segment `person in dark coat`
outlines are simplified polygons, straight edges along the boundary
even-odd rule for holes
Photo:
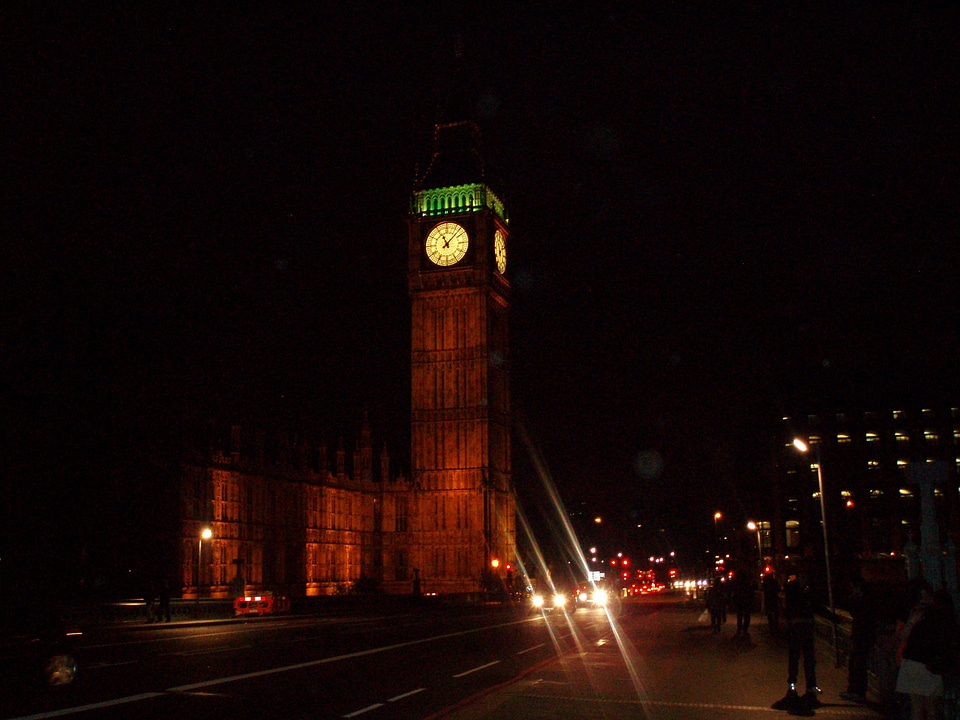
[[[170,597],[170,591],[168,582],[164,581],[161,586],[159,597],[159,603],[157,613],[157,619],[158,623],[162,619],[166,622],[171,622]]]
[[[719,579],[714,579],[707,593],[706,600],[707,608],[709,612],[714,633],[719,633],[726,620],[726,594]]]
[[[870,651],[875,642],[878,625],[878,607],[872,592],[862,576],[858,575],[853,578],[848,607],[852,620],[848,666],[848,677],[846,691],[840,693],[841,698],[852,702],[865,703],[868,681],[868,664]]]
[[[743,639],[748,639],[752,612],[755,600],[755,587],[748,570],[741,568],[734,573],[732,592],[732,598],[737,617],[737,628],[736,637]]]
[[[813,714],[813,709],[820,706],[819,696],[822,690],[817,686],[813,603],[806,577],[802,570],[798,569],[796,573],[788,577],[784,592],[784,613],[788,628],[788,689],[786,695],[780,700],[773,704],[773,708],[799,714]],[[797,691],[797,684],[799,671],[799,662],[802,655],[806,689],[802,698]]]
[[[901,659],[896,688],[897,692],[905,694],[910,698],[911,719],[934,720],[943,717],[944,694],[945,690],[944,676],[956,672],[958,665],[958,642],[960,635],[951,598],[947,591],[938,589],[927,604],[920,603],[912,614],[905,631],[906,635],[900,653]]]
[[[156,595],[151,583],[147,582],[144,591],[144,599],[146,614],[146,621],[149,623],[153,623],[156,618]]]

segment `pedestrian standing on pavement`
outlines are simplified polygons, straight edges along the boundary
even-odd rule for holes
[[[780,605],[780,586],[776,576],[771,570],[765,574],[762,584],[764,611],[765,611],[769,626],[772,632],[776,632],[779,627]]]
[[[795,574],[789,575],[784,592],[784,613],[788,628],[788,690],[784,697],[772,705],[773,709],[786,710],[794,714],[813,714],[813,710],[821,705],[819,698],[821,691],[817,684],[815,647],[813,603],[804,571],[799,567]],[[806,690],[802,698],[797,691],[799,664],[802,655]]]
[[[719,578],[715,578],[707,592],[706,601],[711,620],[711,626],[715,634],[720,632],[726,618],[726,594],[720,582]]]
[[[846,690],[840,693],[841,698],[852,702],[865,703],[868,680],[868,664],[870,651],[875,642],[878,625],[878,610],[876,600],[872,591],[861,575],[857,574],[852,580],[848,608],[852,619],[848,668],[848,677]]]
[[[156,618],[155,594],[151,583],[147,582],[145,587],[144,598],[146,613],[146,619],[147,623],[153,623]]]
[[[737,617],[737,628],[736,637],[744,640],[749,639],[749,631],[755,596],[754,584],[748,570],[739,567],[733,576],[732,598]]]
[[[162,619],[166,622],[171,622],[170,597],[170,591],[168,582],[164,580],[161,586],[159,597],[159,604],[157,614],[157,619],[158,623]]]
[[[910,720],[939,720],[943,718],[944,675],[955,672],[958,664],[958,652],[957,643],[960,636],[951,598],[947,591],[940,589],[935,592],[928,603],[919,603],[906,624],[904,641],[900,651],[901,661],[898,674],[896,691],[908,695],[910,702]]]

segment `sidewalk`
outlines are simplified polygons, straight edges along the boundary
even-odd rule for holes
[[[788,717],[788,713],[773,710],[770,705],[784,695],[786,689],[787,653],[785,634],[774,635],[758,614],[754,616],[749,641],[735,640],[735,625],[729,621],[719,636],[698,622],[698,609],[677,606],[662,609],[653,614],[625,613],[619,620],[620,640],[613,631],[604,639],[550,660],[532,669],[518,680],[486,692],[434,717],[446,720],[475,720],[493,718],[500,720],[621,720],[647,718],[659,720]],[[874,707],[865,707],[842,700],[838,694],[846,688],[846,668],[837,668],[832,646],[817,642],[817,671],[823,706],[815,711],[816,717],[872,720],[885,717]],[[798,690],[805,689],[802,667]]]

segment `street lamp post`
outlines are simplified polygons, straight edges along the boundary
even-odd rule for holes
[[[747,529],[756,534],[758,550],[758,568],[762,574],[763,564],[763,550],[761,536],[761,530],[759,524],[751,520],[747,524]]]
[[[202,548],[204,540],[209,540],[212,536],[212,532],[210,528],[204,528],[201,532],[199,540],[198,549],[197,576],[197,602],[199,602],[200,596],[201,575],[202,557]]]
[[[722,518],[722,512],[716,511],[713,516],[714,522],[714,542],[716,543],[716,547],[715,554],[717,555],[721,554],[720,551],[721,547],[719,532],[719,522]]]
[[[828,599],[831,615],[831,622],[833,643],[837,667],[840,667],[840,660],[837,637],[836,613],[833,596],[826,513],[820,442],[816,446],[816,456],[818,485],[822,526]],[[800,452],[804,453],[808,452],[809,446],[799,438],[795,438],[792,443]]]

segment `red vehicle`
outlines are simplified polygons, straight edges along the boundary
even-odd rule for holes
[[[235,616],[255,615],[259,616],[283,613],[290,611],[290,599],[283,595],[275,595],[271,592],[267,592],[261,595],[255,595],[236,598],[234,602]]]

